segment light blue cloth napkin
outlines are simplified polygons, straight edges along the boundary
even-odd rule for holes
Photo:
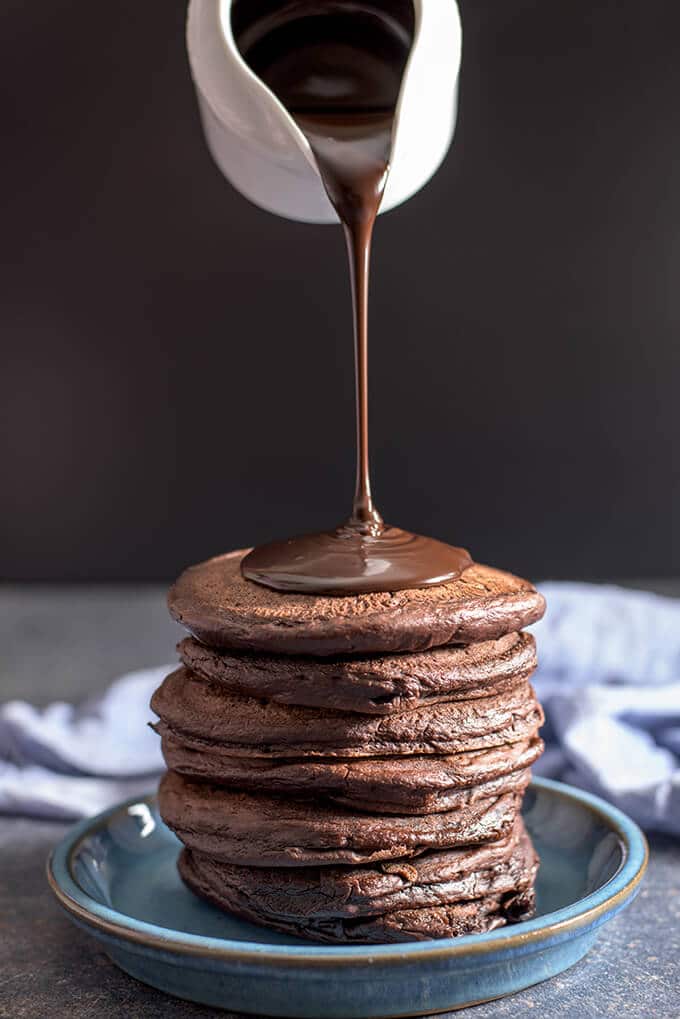
[[[549,606],[545,618],[533,628],[538,643],[539,669],[533,683],[547,715],[543,734],[548,749],[533,771],[594,791],[622,809],[647,829],[680,834],[680,600],[609,586],[555,582],[540,586]]]
[[[533,770],[592,790],[619,806],[647,828],[680,834],[680,601],[614,587],[556,582],[541,585],[549,606],[545,619],[533,628],[538,642],[540,666],[534,683],[548,715],[544,735],[549,749]],[[145,724],[154,718],[148,706],[153,691],[173,665],[120,676],[101,697],[78,707],[58,702],[41,711],[23,702],[13,701],[0,708],[0,812],[69,819],[90,815],[126,796],[148,790],[163,767],[158,738]]]

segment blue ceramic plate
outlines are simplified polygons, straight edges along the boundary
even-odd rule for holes
[[[537,917],[528,922],[479,935],[398,945],[329,947],[278,934],[223,913],[194,896],[181,884],[175,866],[179,843],[158,817],[155,797],[131,800],[77,826],[56,849],[48,865],[48,878],[56,897],[75,922],[101,941],[113,961],[137,979],[178,996],[229,1010],[273,1016],[333,1019],[410,1016],[442,1012],[506,995],[555,975],[581,959],[594,942],[599,927],[619,912],[635,895],[647,863],[646,840],[636,825],[619,811],[592,796],[557,782],[535,779],[525,799],[524,818],[540,856]]]

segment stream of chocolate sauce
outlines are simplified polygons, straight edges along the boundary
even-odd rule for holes
[[[274,589],[304,593],[343,595],[397,590],[441,584],[456,578],[472,561],[465,550],[385,524],[373,501],[370,480],[368,430],[368,283],[372,233],[388,177],[394,119],[404,72],[415,34],[415,18],[412,0],[235,0],[231,21],[237,45],[246,62],[285,106],[310,143],[325,188],[343,226],[348,251],[354,315],[357,467],[354,499],[349,519],[334,530],[269,543],[252,550],[241,563],[244,577]]]

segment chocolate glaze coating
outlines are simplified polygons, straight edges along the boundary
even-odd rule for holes
[[[196,674],[221,683],[231,692],[273,700],[278,703],[335,709],[377,715],[385,715],[444,700],[464,700],[496,694],[512,679],[529,677],[537,665],[534,637],[526,633],[510,633],[496,640],[467,645],[443,647],[420,653],[320,660],[296,656],[265,655],[212,649],[190,636],[181,641],[177,648],[183,663]]]
[[[181,667],[168,676],[152,697],[151,706],[172,733],[189,735],[221,746],[236,756],[274,757],[360,757],[426,754],[450,754],[524,740],[543,722],[543,715],[530,685],[525,681],[512,682],[502,693],[469,701],[440,702],[397,714],[381,717],[279,704],[231,693],[220,684],[204,680]]]
[[[471,804],[457,810],[420,816],[401,816],[355,812],[320,799],[307,800],[251,794],[188,779],[169,771],[160,782],[159,805],[162,818],[187,847],[226,862],[257,867],[285,867],[363,863],[417,855],[426,849],[437,849],[476,844],[507,836],[520,809],[521,796],[509,794]]]
[[[239,568],[246,551],[238,550],[186,569],[170,590],[168,603],[171,616],[207,646],[281,654],[321,656],[418,651],[454,643],[467,643],[496,639],[539,620],[544,612],[544,599],[529,582],[499,570],[473,563],[457,580],[435,587],[343,597],[282,593],[244,579]]]

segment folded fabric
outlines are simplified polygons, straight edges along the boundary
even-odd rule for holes
[[[534,684],[547,713],[544,735],[548,749],[533,770],[592,790],[619,806],[647,828],[680,834],[680,600],[608,586],[554,582],[540,586],[548,602],[547,616],[533,628],[538,641],[540,666]],[[158,738],[145,723],[154,720],[148,704],[152,693],[173,665],[122,675],[99,697],[76,707],[59,702],[41,710],[16,700],[0,707],[0,812],[67,819],[91,815],[122,798],[154,788],[154,776],[163,769]]]
[[[8,702],[0,708],[0,812],[50,818],[75,819],[97,813],[121,799],[148,791],[155,786],[155,777],[164,767],[158,738],[147,723],[156,720],[149,706],[151,695],[175,664],[126,674],[115,680],[103,695],[75,706],[60,701],[40,710],[22,701]]]
[[[534,684],[547,716],[543,734],[549,749],[533,770],[591,790],[618,806],[646,828],[680,835],[680,600],[609,586],[555,582],[541,585],[549,607],[545,618],[533,628],[538,643],[540,665]]]

